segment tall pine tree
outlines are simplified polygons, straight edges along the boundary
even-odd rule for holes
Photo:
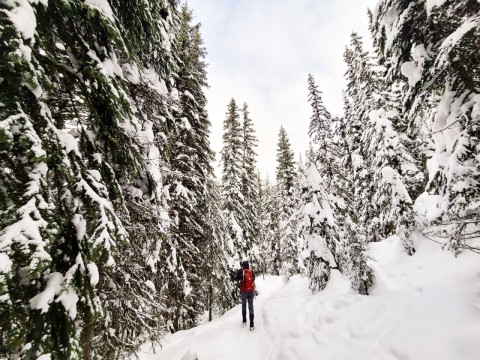
[[[372,17],[372,29],[376,47],[388,70],[388,76],[394,81],[406,81],[402,111],[413,131],[431,129],[424,136],[433,145],[427,153],[428,183],[424,193],[417,200],[417,207],[424,218],[425,225],[447,238],[447,245],[456,253],[462,249],[471,247],[469,241],[479,233],[478,201],[479,152],[478,105],[478,41],[480,29],[480,22],[477,15],[480,10],[480,3],[473,1],[430,3],[425,1],[409,2],[394,0],[384,0],[379,3]]]
[[[278,238],[276,238],[274,268],[276,273],[284,275],[288,277],[298,272],[298,244],[296,224],[296,220],[293,215],[297,205],[297,188],[296,184],[297,180],[297,175],[295,166],[294,155],[285,129],[281,127],[279,133],[277,148],[276,188],[280,210],[279,214],[278,233]]]
[[[116,248],[128,240],[123,222],[128,216],[119,180],[132,181],[141,167],[142,157],[133,135],[138,127],[118,59],[136,61],[135,53],[128,50],[122,36],[122,24],[115,21],[116,7],[111,13],[83,2],[44,1],[1,4],[0,26],[4,42],[2,46],[1,138],[1,228],[0,239],[2,255],[9,265],[0,286],[5,304],[1,311],[2,347],[9,357],[36,358],[44,353],[56,358],[91,358],[93,353],[92,342],[98,324],[102,321],[102,298],[108,291],[104,280],[114,274],[117,261]],[[20,11],[28,13],[31,26],[27,27],[14,15]]]
[[[231,99],[228,108],[224,122],[224,128],[222,156],[221,162],[222,168],[222,197],[224,216],[227,222],[228,233],[233,242],[235,259],[239,260],[246,258],[250,255],[250,247],[245,238],[245,219],[246,213],[244,205],[245,201],[242,191],[243,166],[243,150],[242,146],[243,136],[239,110],[234,99]]]
[[[254,263],[258,258],[257,240],[259,235],[259,226],[257,210],[255,205],[258,195],[256,180],[256,154],[255,150],[258,142],[252,120],[249,113],[248,106],[245,102],[242,109],[243,118],[242,127],[243,125],[242,142],[242,193],[244,201],[245,215],[245,241],[250,244],[251,250],[249,260]]]

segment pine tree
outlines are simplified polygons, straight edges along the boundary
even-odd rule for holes
[[[385,80],[379,76],[378,70],[374,70],[374,59],[363,48],[361,37],[352,33],[351,44],[344,56],[348,66],[347,74],[348,86],[346,96],[348,101],[346,109],[346,136],[348,137],[350,162],[352,166],[353,181],[355,192],[356,209],[360,214],[359,223],[368,241],[377,241],[397,233],[403,240],[405,247],[411,255],[415,250],[409,237],[415,226],[413,216],[413,202],[410,195],[422,180],[421,173],[408,147],[411,142],[406,133],[406,127],[401,118],[401,113],[398,107],[399,100],[396,96],[396,83],[389,86]],[[361,130],[363,135],[359,136]]]
[[[174,109],[175,123],[172,127],[165,130],[168,140],[168,176],[164,179],[169,194],[168,205],[171,221],[168,237],[164,251],[166,258],[166,289],[169,307],[175,309],[170,316],[174,331],[194,326],[199,315],[203,313],[205,304],[199,300],[203,292],[202,275],[199,271],[204,249],[210,240],[205,234],[206,230],[210,226],[205,217],[207,202],[208,180],[213,174],[212,166],[213,156],[208,139],[210,126],[206,110],[206,98],[202,89],[207,86],[206,77],[205,51],[198,24],[192,25],[192,13],[184,4],[178,17],[179,21],[174,48],[180,61],[175,81],[175,88],[178,92],[178,109]]]
[[[295,168],[294,155],[291,149],[291,146],[285,130],[283,127],[281,127],[279,133],[277,145],[277,157],[276,180],[279,185],[287,194],[294,187],[295,177]]]
[[[337,203],[336,217],[339,225],[339,236],[341,240],[341,248],[337,252],[338,266],[349,279],[354,290],[363,295],[368,295],[369,288],[373,285],[374,276],[372,271],[367,262],[367,238],[365,232],[365,227],[361,221],[357,211],[358,204],[355,198],[355,192],[354,183],[357,179],[354,177],[355,173],[352,169],[353,163],[351,150],[352,148],[351,140],[346,133],[349,129],[350,123],[343,119],[336,119],[335,143],[340,156],[337,158],[338,164],[333,182],[336,189],[338,198]]]
[[[284,275],[288,277],[298,272],[298,242],[295,218],[292,216],[297,206],[296,181],[296,173],[294,155],[285,129],[281,127],[279,133],[277,148],[276,188],[280,210],[278,227],[279,235],[276,240],[275,251],[274,268],[276,273]]]
[[[323,199],[327,199],[327,194],[321,185],[321,180],[320,175],[313,159],[308,159],[305,168],[305,174],[301,174],[299,181],[301,192],[300,204],[297,213],[298,229],[300,237],[305,241],[306,246],[304,258],[307,275],[310,280],[310,288],[315,292],[324,289],[329,279],[331,268],[336,267],[335,260],[332,255],[333,240],[331,236],[336,226],[333,216],[333,212],[328,202]]]
[[[120,180],[129,217],[124,222],[130,241],[120,245],[117,255],[117,267],[115,272],[105,277],[105,294],[102,298],[104,317],[103,321],[97,324],[92,345],[96,355],[108,358],[117,358],[133,352],[146,341],[159,342],[165,332],[168,317],[165,307],[166,299],[162,288],[164,281],[161,251],[166,242],[168,224],[167,205],[164,187],[164,169],[162,165],[166,163],[165,123],[171,124],[175,121],[171,109],[172,105],[167,84],[172,84],[172,77],[177,65],[171,51],[172,47],[170,37],[178,17],[175,5],[165,2],[127,2],[111,3],[117,17],[126,46],[136,61],[127,61],[121,58],[123,75],[128,82],[128,95],[133,106],[134,116],[139,124],[134,134],[136,142],[141,150],[142,162],[139,170],[132,181]]]
[[[479,171],[478,152],[478,114],[474,110],[478,105],[478,85],[478,54],[477,47],[480,25],[477,15],[480,9],[480,4],[474,1],[446,2],[439,4],[421,2],[411,3],[396,0],[382,1],[372,19],[372,29],[377,49],[388,69],[391,80],[408,81],[403,99],[404,108],[402,112],[412,126],[420,130],[431,129],[426,135],[433,145],[433,152],[428,153],[428,183],[424,193],[416,201],[427,225],[436,225],[435,230],[448,239],[447,243],[456,254],[462,248],[470,248],[469,240],[479,232],[479,222],[476,204],[480,195],[477,184]],[[390,32],[390,25],[395,25],[396,32]],[[438,210],[432,213],[432,203]],[[422,31],[417,27],[422,23]],[[428,124],[423,126],[419,120]],[[390,17],[393,12],[398,15]]]
[[[249,116],[248,106],[245,102],[242,109],[243,118],[242,149],[242,193],[244,201],[244,207],[246,212],[244,216],[245,222],[245,239],[251,249],[249,261],[256,262],[258,258],[256,241],[259,235],[259,227],[257,210],[255,206],[255,202],[258,196],[255,179],[256,163],[256,154],[255,150],[258,141],[256,137],[252,119]]]
[[[242,129],[240,119],[239,110],[233,98],[229,104],[224,124],[224,128],[222,156],[221,162],[222,166],[222,196],[224,216],[227,222],[228,233],[233,242],[235,258],[238,260],[246,258],[250,255],[250,244],[246,243],[244,226],[245,222],[245,214],[244,199],[242,191],[243,164],[242,157]]]
[[[313,77],[310,73],[308,77],[309,93],[309,101],[312,107],[312,111],[309,134],[314,142],[315,147],[309,150],[304,175],[300,177],[301,198],[299,208],[297,212],[300,237],[306,241],[308,254],[306,260],[307,275],[310,279],[310,286],[313,291],[323,290],[329,280],[331,268],[339,268],[339,263],[337,253],[340,244],[339,227],[335,214],[338,205],[337,201],[336,190],[332,183],[336,169],[335,164],[335,158],[337,151],[333,144],[332,117],[325,107],[321,98],[321,94],[316,85]]]
[[[9,82],[9,103],[2,100],[1,121],[8,119],[2,151],[19,155],[20,162],[8,155],[12,162],[1,167],[12,175],[0,184],[2,207],[1,242],[6,239],[15,247],[26,239],[35,241],[39,250],[28,257],[6,250],[15,261],[14,274],[20,268],[21,278],[31,277],[31,289],[18,288],[20,278],[10,278],[8,287],[4,288],[17,306],[2,314],[1,331],[11,337],[2,338],[1,348],[14,357],[29,338],[22,358],[36,358],[44,352],[56,358],[113,358],[134,350],[149,337],[158,341],[162,332],[165,311],[157,274],[161,244],[165,236],[165,216],[159,155],[163,145],[160,119],[170,118],[167,86],[175,66],[171,53],[170,30],[176,15],[175,3],[166,1],[144,2],[112,1],[100,8],[80,1],[56,1],[1,5],[7,10],[0,15],[2,38],[8,39],[13,62],[9,68],[1,66],[2,78],[23,78],[29,81]],[[22,237],[14,214],[24,207],[20,194],[26,192],[17,186],[18,199],[8,200],[6,191],[22,176],[36,188],[29,196],[41,205],[37,213],[31,208],[36,224],[31,229],[35,237]],[[12,5],[35,15],[35,32],[26,34],[10,13]],[[15,149],[11,146],[19,140],[18,134],[9,130],[22,122],[28,129],[22,148]],[[35,51],[20,58],[15,48],[25,43]],[[30,259],[36,264],[31,276],[24,265]],[[11,118],[12,112],[20,111],[28,121]],[[21,299],[33,301],[21,305]],[[8,331],[13,325],[18,331]]]
[[[202,276],[205,281],[203,284],[203,296],[205,300],[209,316],[209,321],[213,319],[214,314],[222,314],[233,306],[238,299],[235,295],[234,283],[229,279],[228,272],[235,268],[233,243],[229,237],[227,225],[226,221],[223,217],[220,187],[214,179],[209,179],[208,185],[205,220],[208,225],[205,235],[205,244],[201,247],[203,256],[200,266]]]
[[[258,194],[256,206],[260,228],[258,240],[259,255],[257,262],[257,273],[270,274],[280,274],[280,269],[277,259],[278,249],[277,249],[280,232],[279,226],[280,220],[280,201],[278,189],[276,185],[271,183],[268,177],[263,181],[258,173],[257,177],[258,185]]]
[[[361,233],[366,235],[366,239],[372,239],[373,235],[369,233],[368,225],[376,216],[371,206],[372,188],[372,175],[370,170],[371,166],[368,137],[362,137],[363,133],[370,128],[369,113],[377,107],[378,99],[378,76],[373,70],[373,60],[364,49],[362,40],[356,33],[352,33],[350,44],[344,52],[344,60],[347,65],[347,71],[345,75],[347,80],[347,87],[344,97],[344,127],[345,135],[348,139],[346,144],[343,163],[351,168],[351,176],[354,192],[353,197],[355,210],[359,215],[359,226],[361,226]]]
[[[2,51],[1,134],[2,171],[0,206],[2,256],[9,265],[0,286],[5,304],[1,309],[2,348],[9,357],[16,357],[21,350],[23,358],[35,358],[46,353],[56,358],[90,358],[92,354],[92,340],[95,328],[102,316],[101,296],[105,291],[104,279],[115,270],[116,247],[128,240],[122,220],[128,217],[118,179],[132,180],[140,167],[141,157],[131,130],[137,126],[118,64],[118,57],[130,59],[118,27],[112,17],[81,1],[57,2],[14,3],[1,5],[0,26],[3,40]],[[37,18],[28,19],[36,26],[32,29],[22,26],[13,15],[20,7]]]

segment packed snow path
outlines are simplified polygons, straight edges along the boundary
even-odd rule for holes
[[[155,352],[147,345],[137,354],[141,360],[301,360],[311,359],[334,360],[480,360],[480,256],[475,254],[463,254],[456,260],[450,252],[442,252],[436,244],[423,240],[417,240],[417,253],[411,257],[405,254],[398,239],[394,237],[372,246],[371,254],[375,259],[371,265],[375,270],[376,284],[370,296],[357,295],[350,290],[349,284],[335,271],[326,290],[311,296],[306,279],[296,276],[284,285],[281,278],[276,277],[258,278],[257,283],[260,293],[255,302],[255,332],[241,326],[241,308],[237,306],[218,319],[190,330],[167,336],[164,340],[162,348],[158,347]]]

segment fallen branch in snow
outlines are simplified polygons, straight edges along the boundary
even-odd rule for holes
[[[442,249],[448,248],[453,250],[456,256],[461,250],[468,250],[478,254],[480,254],[480,247],[471,245],[467,243],[467,241],[480,240],[480,229],[476,228],[473,232],[466,233],[466,228],[465,230],[467,224],[473,224],[478,225],[480,221],[476,220],[467,220],[463,221],[458,220],[452,221],[443,222],[437,225],[444,226],[458,225],[459,229],[455,233],[453,237],[443,229],[441,232],[433,230],[429,233],[422,232],[422,234],[425,238],[442,246]],[[437,237],[443,239],[447,240],[444,242],[433,239],[427,235],[433,235]]]

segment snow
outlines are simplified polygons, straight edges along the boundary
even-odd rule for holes
[[[158,94],[163,95],[168,95],[168,90],[165,82],[164,79],[160,79],[159,75],[157,73],[154,69],[144,68],[143,68],[141,72],[142,83],[143,82],[158,93]]]
[[[429,58],[429,57],[426,50],[424,45],[423,44],[419,44],[414,47],[412,51],[412,57],[416,63],[417,62],[419,61],[423,58]]]
[[[0,250],[7,249],[14,242],[18,243],[23,249],[32,251],[32,260],[28,267],[31,269],[35,269],[38,263],[45,260],[50,260],[51,258],[45,247],[46,245],[39,230],[46,227],[47,223],[41,216],[36,206],[36,202],[35,198],[31,198],[27,203],[18,210],[19,220],[13,224],[4,228],[0,236]]]
[[[233,212],[230,215],[229,223],[232,229],[235,233],[237,238],[240,242],[243,241],[243,231],[236,218]]]
[[[31,62],[32,58],[31,59],[32,50],[29,46],[21,45],[19,45],[19,49],[22,54],[28,62]]]
[[[86,267],[87,267],[90,279],[90,284],[93,286],[97,285],[99,281],[99,273],[97,265],[94,263],[92,262],[86,265]]]
[[[414,209],[416,213],[424,217],[427,222],[432,222],[439,218],[442,214],[442,210],[437,206],[442,196],[431,194],[425,192],[420,195],[415,201]]]
[[[10,20],[24,39],[33,39],[35,34],[36,26],[36,19],[34,11],[30,4],[27,0],[19,0],[16,7],[9,11],[5,11]],[[13,4],[9,4],[7,5],[14,6]]]
[[[55,301],[56,302],[61,302],[67,312],[72,320],[74,320],[77,314],[77,312],[76,305],[79,299],[79,298],[74,288],[70,287],[69,287],[67,291],[62,293]]]
[[[146,286],[154,292],[156,291],[156,289],[154,283],[150,280],[146,280],[145,283]]]
[[[64,44],[57,42],[56,44],[55,42],[55,47],[60,50],[62,51],[66,51],[66,49],[64,45]]]
[[[394,43],[397,37],[399,32],[402,27],[405,20],[407,19],[410,12],[414,5],[414,3],[410,3],[407,8],[402,11],[402,12],[396,8],[389,8],[383,16],[381,21],[381,25],[385,27],[386,31],[385,55]],[[381,6],[387,1],[383,0],[378,2],[375,8],[374,13],[374,18],[376,18],[379,13]]]
[[[402,75],[406,77],[410,86],[413,87],[415,86],[417,82],[421,80],[425,59],[428,59],[429,57],[425,48],[423,44],[418,45],[414,46],[411,52],[412,57],[414,61],[411,61],[403,63],[400,70],[401,70]]]
[[[369,265],[375,270],[376,284],[369,296],[358,295],[351,290],[349,284],[335,269],[326,289],[314,295],[308,290],[308,279],[295,275],[284,286],[282,278],[270,276],[257,278],[258,296],[255,300],[255,332],[241,327],[240,305],[235,307],[217,319],[189,330],[167,335],[160,346],[152,350],[151,344],[145,344],[137,354],[141,360],[247,359],[251,360],[280,359],[391,360],[433,359],[438,360],[477,360],[480,352],[480,271],[478,254],[464,252],[456,259],[452,253],[442,251],[439,246],[416,233],[414,237],[417,253],[409,257],[405,252],[401,239],[395,236],[371,245],[370,256],[374,258]]]
[[[48,311],[49,305],[53,300],[56,294],[60,292],[63,279],[63,275],[57,272],[52,272],[48,277],[47,284],[45,289],[30,300],[30,308],[32,309],[41,310],[42,314]]]
[[[447,0],[426,0],[425,6],[426,5],[427,14],[429,15],[434,7],[439,7],[443,5]]]
[[[460,27],[453,32],[444,40],[439,49],[440,51],[439,56],[436,62],[438,67],[445,63],[449,62],[449,53],[463,37],[467,33],[472,29],[478,26],[480,20],[478,16],[474,17],[468,19],[464,21]]]
[[[126,63],[122,65],[122,69],[123,75],[127,80],[134,84],[139,84],[140,82],[140,73],[138,68],[136,64],[132,64]]]
[[[75,214],[72,219],[72,222],[76,229],[77,240],[81,241],[85,235],[86,233],[86,228],[87,224],[86,221],[81,214]]]
[[[112,22],[115,22],[113,12],[107,0],[85,0],[85,4],[86,4],[95,8]]]
[[[416,84],[421,78],[422,71],[422,67],[418,66],[415,62],[411,61],[410,62],[406,62],[402,64],[401,68],[401,72],[403,76],[405,76],[408,80],[409,85],[413,88]]]
[[[51,360],[51,354],[44,354],[40,356],[35,360]]]
[[[401,180],[399,175],[392,167],[386,166],[381,169],[382,175],[382,180],[386,183],[391,186],[391,195],[393,203],[402,202],[411,203],[412,201],[405,186]]]
[[[76,140],[71,134],[64,130],[58,130],[58,137],[67,154],[73,151],[77,154],[79,154],[77,146],[77,142]]]
[[[116,76],[123,79],[123,72],[122,68],[118,62],[118,60],[115,53],[110,53],[111,58],[106,58],[102,63],[102,68],[107,75],[112,78]]]
[[[6,253],[0,253],[0,273],[8,273],[11,271],[12,263],[12,262]]]

